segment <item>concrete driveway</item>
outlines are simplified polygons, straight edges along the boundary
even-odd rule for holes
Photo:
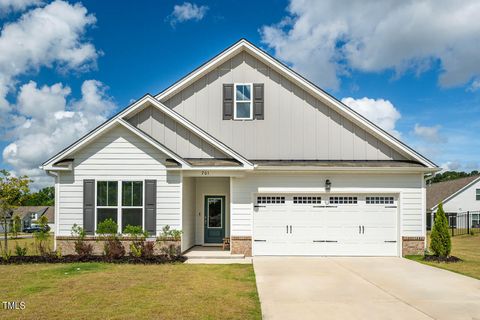
[[[311,257],[254,257],[254,266],[264,319],[430,319],[480,319],[480,281],[451,272],[431,267],[401,258],[343,258]]]

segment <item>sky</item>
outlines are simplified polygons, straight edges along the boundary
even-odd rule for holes
[[[0,0],[0,149],[2,157],[0,168],[5,168],[17,175],[28,175],[34,180],[33,189],[54,183],[37,167],[44,161],[146,93],[156,94],[192,70],[241,38],[245,38],[285,63],[330,93],[445,169],[468,171],[480,168],[480,73],[480,2],[473,0],[458,2],[440,0],[408,1],[337,1],[333,0],[207,1],[84,1]]]

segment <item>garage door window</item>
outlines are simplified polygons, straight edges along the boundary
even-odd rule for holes
[[[293,203],[296,204],[320,204],[321,202],[321,197],[313,196],[294,196],[293,199]]]
[[[366,197],[366,204],[394,204],[394,197]]]
[[[264,196],[263,196],[259,197],[257,197],[257,204],[285,204],[285,197]]]
[[[329,199],[329,203],[332,204],[357,204],[358,200],[357,201],[357,197],[353,197],[342,196],[338,197],[330,197]]]

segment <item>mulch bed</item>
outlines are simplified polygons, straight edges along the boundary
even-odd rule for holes
[[[423,259],[425,261],[434,262],[438,262],[453,263],[460,262],[463,260],[459,258],[454,256],[444,257],[437,256],[433,255],[425,255]]]
[[[99,255],[94,255],[82,257],[77,255],[66,255],[59,257],[53,255],[49,256],[12,256],[7,260],[0,260],[0,265],[19,264],[48,263],[67,263],[90,262],[102,262],[120,264],[162,264],[178,262],[184,262],[188,259],[183,256],[176,256],[172,257],[165,255],[157,255],[150,257],[140,257],[126,256],[114,259]]]

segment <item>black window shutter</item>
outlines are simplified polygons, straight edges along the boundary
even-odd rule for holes
[[[223,84],[223,120],[229,120],[233,119],[233,103],[234,85],[232,84]]]
[[[145,229],[149,234],[156,235],[156,206],[157,184],[157,180],[145,180]]]
[[[92,236],[95,232],[95,228],[94,224],[95,218],[95,180],[91,179],[84,179],[83,182],[83,226],[85,233]]]
[[[253,84],[253,91],[254,119],[260,120],[264,120],[264,84],[262,83],[257,83]]]

